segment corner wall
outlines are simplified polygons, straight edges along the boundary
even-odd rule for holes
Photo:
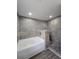
[[[48,22],[48,30],[49,30],[52,42],[53,43],[60,41],[61,41],[61,17],[57,17],[59,18],[56,18]]]

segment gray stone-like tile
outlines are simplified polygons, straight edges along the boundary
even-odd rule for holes
[[[50,46],[51,49],[55,51],[59,54],[61,55],[61,42],[59,41],[57,42],[56,42]]]
[[[35,56],[34,56],[31,58],[29,59],[62,59],[60,58],[53,53],[49,50],[46,50],[42,52]]]

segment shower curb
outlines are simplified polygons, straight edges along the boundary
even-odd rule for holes
[[[61,58],[61,55],[56,52],[49,47],[48,48],[49,50],[55,54],[60,58]]]

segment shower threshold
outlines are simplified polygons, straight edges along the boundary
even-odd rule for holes
[[[47,48],[51,51],[51,52],[55,54],[59,57],[61,58],[61,55],[55,51],[55,50],[50,47]]]
[[[52,44],[52,45],[48,47],[48,49],[59,57],[61,58],[61,45],[59,41],[58,43]]]

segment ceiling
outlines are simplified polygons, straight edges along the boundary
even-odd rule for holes
[[[17,0],[17,11],[20,16],[28,17],[33,18],[39,19],[42,20],[48,20],[54,17],[61,15],[61,0]],[[33,14],[30,15],[28,14],[29,12]],[[50,16],[50,17],[49,18],[49,16]]]

